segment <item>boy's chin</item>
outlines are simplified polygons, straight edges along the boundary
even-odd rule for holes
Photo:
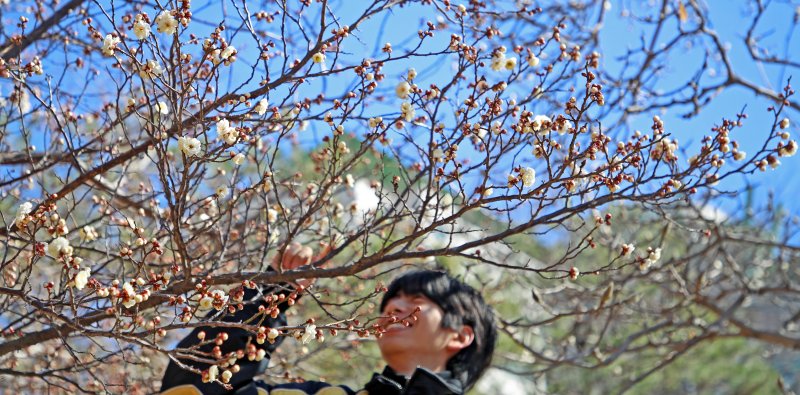
[[[403,338],[399,336],[395,336],[392,334],[384,334],[381,338],[377,339],[377,343],[382,353],[392,353],[400,351],[400,352],[405,351],[412,346]]]

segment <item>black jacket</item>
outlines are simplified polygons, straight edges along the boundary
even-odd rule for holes
[[[270,353],[276,349],[283,337],[279,337],[274,344],[258,345],[247,331],[237,328],[225,328],[197,327],[178,344],[178,348],[186,348],[198,344],[197,334],[201,331],[206,331],[206,339],[214,339],[222,329],[228,333],[228,340],[221,347],[222,355],[243,349],[251,343],[267,351],[267,356],[259,362],[240,359],[236,362],[240,367],[240,371],[232,376],[230,383],[234,388],[231,392],[216,383],[202,383],[201,377],[197,374],[187,371],[171,360],[162,381],[161,395],[195,395],[199,394],[216,395],[303,395],[460,395],[464,393],[462,383],[449,372],[435,373],[423,368],[417,368],[409,379],[397,374],[387,366],[381,374],[375,373],[361,391],[355,391],[345,386],[335,386],[327,383],[312,381],[271,385],[262,381],[254,380],[254,376],[264,372],[268,364]],[[246,304],[244,309],[222,319],[228,322],[241,322],[254,316],[263,300],[257,290],[245,290],[245,298]],[[285,315],[281,313],[276,319],[269,318],[264,322],[264,326],[275,327],[286,325]],[[181,362],[201,370],[207,369],[209,365],[182,359]],[[213,347],[212,343],[200,348],[204,351],[210,351]],[[282,313],[288,307],[288,303],[279,306]]]

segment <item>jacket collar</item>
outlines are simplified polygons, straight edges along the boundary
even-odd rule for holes
[[[381,374],[375,373],[370,381],[366,384],[364,388],[370,395],[463,395],[463,387],[460,381],[454,377],[452,373],[448,371],[436,373],[424,368],[418,367],[409,379],[394,372],[388,365]]]

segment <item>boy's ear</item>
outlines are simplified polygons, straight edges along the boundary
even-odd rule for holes
[[[467,348],[471,345],[475,338],[474,332],[472,327],[468,325],[463,325],[460,330],[453,330],[452,336],[448,342],[447,349],[454,355],[463,349]]]

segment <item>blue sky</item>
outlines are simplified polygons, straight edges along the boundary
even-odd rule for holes
[[[682,147],[695,147],[702,135],[708,134],[712,126],[719,123],[722,116],[730,117],[746,105],[749,118],[731,137],[741,142],[744,150],[751,154],[769,130],[772,120],[766,109],[771,103],[743,88],[733,87],[725,90],[696,117],[685,119],[678,116],[679,111],[646,113],[634,119],[620,133],[627,134],[636,129],[648,130],[652,115],[658,114],[665,120],[666,130],[681,142]],[[760,65],[750,59],[743,42],[752,5],[742,1],[713,0],[708,2],[710,20],[709,27],[715,30],[726,45],[735,70],[743,78],[773,90],[779,90],[793,70],[782,67]],[[430,6],[412,5],[366,21],[345,44],[343,57],[348,60],[381,57],[380,46],[390,41],[398,54],[416,42],[416,31],[432,14]],[[646,15],[654,13],[655,0],[633,1],[611,1],[601,33],[601,68],[612,72],[618,69],[627,50],[638,45],[643,36],[649,39],[650,30],[641,23],[635,23],[623,14]],[[800,33],[791,28],[800,1],[779,2],[774,1],[756,29],[763,46],[783,54],[788,36],[788,48],[797,47]],[[768,192],[774,192],[777,201],[787,206],[792,213],[800,213],[800,201],[794,198],[800,191],[800,182],[791,177],[800,167],[798,158],[782,158],[783,165],[778,169],[756,174],[747,178],[747,182],[758,186],[757,199],[764,201]],[[703,46],[678,50],[665,68],[659,86],[667,90],[685,85],[687,75],[692,74],[702,60]],[[451,63],[418,58],[412,64],[419,72],[418,80],[421,86],[449,74],[452,69]],[[302,94],[310,96],[324,90],[330,97],[339,95],[356,80],[354,74],[352,79],[338,77],[303,87]],[[340,16],[346,25],[364,5],[357,1],[338,1],[331,4],[334,13]],[[219,7],[198,7],[196,20],[191,29],[202,36],[210,30],[201,20],[212,20],[219,15]],[[405,73],[408,63],[389,63],[385,70],[390,80],[383,88],[390,96],[398,76]],[[245,59],[254,52],[255,43],[245,32],[239,32],[232,41]],[[423,49],[440,49],[448,40],[448,35],[440,34],[427,42]],[[675,34],[679,26],[673,17],[662,33],[660,42],[665,42]],[[721,184],[721,188],[731,190],[741,189],[746,181],[740,177]],[[797,134],[800,118],[796,112],[789,110],[786,114],[792,121],[791,133]],[[226,12],[233,21],[238,18],[230,3],[225,3]],[[703,75],[703,81],[715,82],[723,74],[718,71],[716,75]],[[319,135],[312,127],[307,139],[319,141]],[[297,57],[305,53],[306,48],[289,48]],[[787,53],[797,62],[798,53]],[[562,16],[552,15],[552,21],[556,21]],[[508,1],[508,9],[512,9],[514,2]],[[9,91],[8,86],[2,86],[4,94]],[[82,76],[73,75],[79,84]],[[376,113],[388,110],[375,107]],[[272,24],[277,34],[278,22]],[[233,74],[234,81],[242,77]],[[234,33],[230,28],[226,35]],[[154,10],[147,10],[154,16]]]
[[[675,112],[660,114],[665,121],[667,130],[683,143],[696,142],[700,135],[707,134],[711,126],[720,122],[722,116],[730,116],[746,105],[748,118],[742,128],[732,133],[732,137],[742,143],[746,152],[754,152],[768,132],[774,117],[766,110],[772,103],[742,87],[733,87],[725,90],[708,105],[699,115],[691,119],[678,118]],[[753,10],[752,5],[737,1],[715,0],[707,2],[710,20],[709,27],[718,33],[721,40],[729,49],[729,56],[734,70],[743,78],[774,91],[780,91],[790,76],[799,70],[760,64],[752,60],[744,43]],[[618,59],[630,47],[638,45],[643,31],[642,24],[635,24],[619,15],[626,10],[640,13],[654,1],[628,2],[614,1],[608,14],[609,18],[602,31],[604,67],[612,70],[619,67]],[[800,60],[796,49],[800,47],[800,33],[792,27],[800,2],[773,2],[759,22],[755,31],[761,45],[780,55],[786,55],[788,38],[789,58],[796,62]],[[794,214],[800,213],[800,202],[795,198],[800,192],[800,181],[792,176],[800,169],[800,160],[796,157],[781,159],[782,167],[764,173],[758,172],[747,178],[750,183],[757,186],[756,197],[761,203],[765,200],[768,192],[774,192],[776,201],[785,205]],[[702,47],[693,47],[678,52],[681,56],[671,59],[661,84],[665,90],[677,87],[685,83],[685,75],[694,72],[702,60]],[[667,24],[658,43],[662,44],[674,36],[677,30],[677,23]],[[798,113],[789,109],[783,114],[793,121],[790,130],[793,139],[798,134]],[[721,188],[740,189],[745,182],[742,176],[722,184]],[[718,72],[716,76],[708,73],[702,78],[712,81],[718,80],[723,73]],[[800,75],[794,75],[794,87],[800,86]]]
[[[634,118],[621,133],[626,134],[636,129],[649,131],[652,115],[660,115],[666,124],[666,131],[681,142],[681,146],[695,151],[701,137],[711,133],[710,128],[721,123],[722,117],[731,118],[745,106],[748,117],[743,127],[732,133],[732,138],[740,143],[744,151],[754,154],[770,130],[774,117],[766,110],[772,103],[742,87],[729,87],[723,91],[696,116],[686,120],[680,116],[688,108],[678,108],[669,112],[653,111]],[[754,11],[750,2],[715,0],[703,4],[708,6],[708,27],[717,33],[726,47],[734,70],[742,78],[774,91],[780,91],[795,69],[760,64],[752,60],[743,41]],[[632,20],[628,15],[653,15],[661,1],[638,1],[610,1],[601,35],[602,68],[612,73],[618,71],[628,50],[641,44],[643,38],[649,42],[653,28]],[[764,203],[770,191],[778,203],[785,205],[794,215],[800,213],[800,201],[794,198],[800,191],[800,182],[792,177],[800,168],[800,158],[781,158],[782,166],[777,169],[758,172],[747,177],[738,176],[720,183],[720,190],[740,190],[747,184],[757,186],[755,198],[758,203]],[[402,48],[402,40],[412,34],[429,15],[424,7],[412,6],[395,11],[386,19],[376,19],[365,23],[357,34],[364,43],[362,48],[346,47],[355,56],[378,56],[373,52],[375,45],[371,40],[382,42],[391,41],[398,49]],[[754,31],[761,46],[798,62],[798,53],[786,48],[800,48],[800,33],[792,27],[800,1],[778,2],[772,1]],[[698,41],[692,46],[683,46],[672,52],[660,78],[659,88],[666,91],[686,86],[687,78],[694,74],[702,63],[707,41]],[[423,58],[416,65],[422,81],[449,73],[448,64],[426,63]],[[679,26],[675,18],[665,25],[657,42],[658,47],[678,34],[678,28],[688,28],[693,22],[690,13],[690,20],[683,26]],[[720,80],[724,75],[722,68],[713,66],[713,57],[712,66],[700,80],[710,85]],[[796,137],[800,120],[796,111],[788,110],[783,114],[792,120],[792,139]],[[345,2],[341,7],[347,16],[348,7],[357,6],[358,2]],[[800,75],[796,75],[794,86],[800,86]],[[379,38],[374,34],[386,23]]]

